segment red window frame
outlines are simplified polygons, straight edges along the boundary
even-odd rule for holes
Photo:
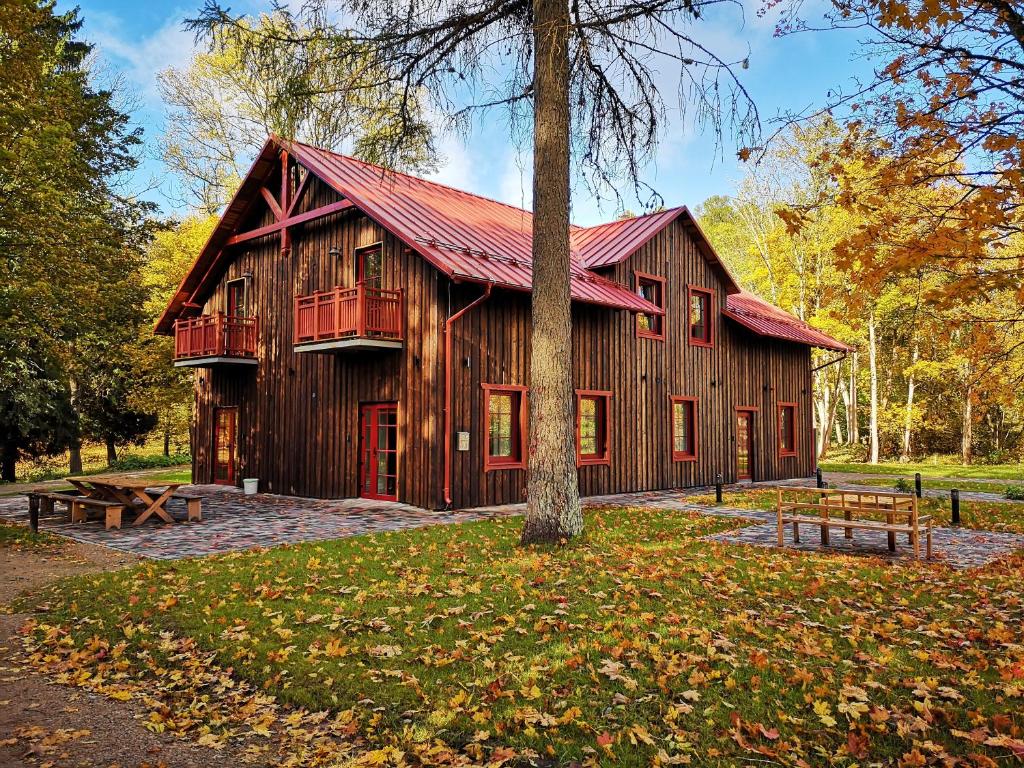
[[[383,276],[383,241],[367,245],[355,249],[355,275],[357,284],[365,284],[369,287],[376,288],[381,288]],[[381,273],[371,282],[367,282],[365,272],[365,255],[375,251],[380,254],[380,261]]]
[[[687,321],[686,328],[688,342],[691,346],[706,347],[714,347],[714,294],[712,290],[693,285],[687,285],[686,312]],[[693,304],[693,299],[698,296],[704,298],[704,335],[699,337],[693,336],[692,308]]]
[[[527,387],[518,385],[503,385],[481,384],[485,394],[484,401],[484,471],[492,471],[506,469],[525,469],[527,450],[527,401],[526,397]],[[494,395],[512,395],[512,444],[514,451],[513,456],[492,456],[490,440],[491,415],[490,402]]]
[[[613,393],[609,391],[576,389],[576,456],[577,466],[610,465],[610,444],[609,435],[610,401]],[[592,454],[582,454],[582,439],[581,404],[582,400],[592,400],[596,402],[595,413],[598,417],[595,439],[599,452]]]
[[[699,398],[686,396],[674,396],[670,397],[671,407],[670,415],[671,423],[671,437],[672,461],[677,462],[697,461],[698,456],[698,427],[699,423],[697,406]],[[675,413],[677,405],[682,405],[687,408],[689,416],[689,443],[687,450],[679,451],[676,447],[676,426]]]
[[[243,318],[248,317],[247,298],[247,282],[245,278],[238,278],[227,282],[226,287],[226,302],[227,306],[225,314],[229,317]],[[239,307],[241,308],[241,312],[238,312]]]
[[[636,335],[640,338],[649,338],[663,341],[665,337],[665,315],[649,315],[645,313],[637,313],[636,320]],[[637,294],[643,296],[640,292],[642,285],[646,284],[655,286],[657,301],[651,301],[665,311],[666,278],[659,276],[634,270],[635,290]],[[642,318],[647,318],[651,324],[651,328],[642,328]]]
[[[794,402],[777,402],[777,426],[778,448],[780,457],[796,457],[798,453],[797,428],[797,421],[798,403]],[[787,410],[789,413],[789,419],[790,433],[792,440],[792,447],[788,448],[784,445],[783,424],[783,420],[786,416]]]

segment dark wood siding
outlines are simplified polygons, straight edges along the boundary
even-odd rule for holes
[[[225,308],[227,281],[252,273],[249,310],[259,318],[258,367],[240,369],[223,367],[197,372],[196,480],[211,481],[212,408],[219,405],[239,405],[239,477],[259,477],[262,491],[326,498],[358,496],[359,403],[397,401],[399,424],[399,499],[430,508],[438,503],[440,472],[425,471],[436,464],[435,447],[439,442],[440,386],[436,379],[439,356],[439,273],[387,232],[359,213],[343,212],[293,230],[291,254],[281,255],[279,236],[271,235],[240,248],[203,309],[211,313]],[[382,287],[405,291],[405,342],[402,351],[296,353],[293,348],[294,296],[340,285],[353,286],[355,279],[354,249],[381,241],[385,255]],[[303,210],[337,200],[336,194],[315,181],[301,204]],[[261,212],[245,228],[271,223],[270,212]]]
[[[252,273],[249,310],[261,319],[257,368],[217,368],[198,372],[194,469],[198,482],[210,482],[214,406],[239,406],[239,477],[259,477],[263,491],[325,498],[358,496],[359,403],[397,401],[399,422],[398,500],[426,507],[441,507],[443,475],[443,319],[483,294],[480,285],[452,283],[387,232],[361,214],[349,210],[292,230],[292,253],[281,255],[279,236],[268,236],[239,248],[204,307],[206,313],[225,309],[227,281]],[[719,275],[708,263],[683,225],[675,222],[623,263],[603,271],[604,276],[633,288],[635,270],[665,278],[665,341],[637,337],[633,314],[589,305],[573,305],[573,354],[576,388],[610,391],[610,466],[589,466],[579,469],[581,493],[591,495],[711,484],[719,472],[727,482],[735,479],[736,408],[754,407],[754,480],[807,476],[814,470],[809,348],[760,338],[721,316],[727,295]],[[484,471],[484,384],[529,384],[530,312],[527,294],[499,290],[453,325],[452,432],[469,432],[469,451],[458,451],[453,433],[452,502],[460,507],[519,502],[525,498],[525,470]],[[405,290],[405,340],[403,350],[328,354],[296,353],[293,348],[294,295],[355,283],[354,249],[382,241],[385,265],[382,287]],[[697,397],[698,460],[674,463],[671,452],[671,396]],[[689,284],[713,291],[713,349],[687,344],[686,291]],[[798,402],[798,456],[779,458],[777,435],[777,402]],[[307,209],[337,200],[335,193],[315,181],[301,207]],[[272,214],[260,207],[243,229],[270,223]]]
[[[584,466],[578,470],[581,494],[593,495],[713,484],[719,472],[728,483],[735,480],[736,408],[756,407],[753,472],[756,480],[809,476],[814,468],[809,347],[758,338],[720,315],[727,296],[721,278],[699,252],[691,235],[679,223],[671,225],[626,261],[604,272],[606,277],[633,288],[635,271],[665,277],[665,341],[636,337],[636,317],[626,312],[579,304],[573,306],[574,387],[581,389],[612,391],[610,411],[610,466]],[[529,384],[529,299],[523,294],[496,292],[493,298],[463,318],[455,334],[456,348],[454,429],[470,432],[470,452],[455,453],[453,499],[457,507],[523,501],[527,474],[522,470],[483,471],[483,402],[480,384]],[[671,396],[697,397],[698,460],[675,463],[671,455]],[[712,349],[687,344],[687,285],[711,289],[714,296]],[[776,402],[798,402],[798,457],[778,457]]]

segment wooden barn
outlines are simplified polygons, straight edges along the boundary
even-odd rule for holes
[[[428,508],[481,506],[522,501],[526,485],[530,348],[531,212],[432,182],[389,172],[352,158],[271,137],[157,325],[157,333],[175,334],[176,365],[195,367],[196,414],[193,465],[195,482],[239,484],[242,478],[259,478],[261,491],[310,497],[391,499]],[[811,406],[811,346],[846,352],[846,346],[739,288],[685,207],[572,231],[573,362],[576,392],[576,449],[580,490],[587,495],[707,485],[720,473],[726,481],[808,477],[815,469]]]

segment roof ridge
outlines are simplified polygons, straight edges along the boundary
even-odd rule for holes
[[[528,215],[532,218],[533,212],[524,208],[507,203],[488,196],[456,187],[452,185],[404,172],[388,168],[342,153],[322,148],[296,140],[283,140],[293,144],[297,144],[314,151],[324,153],[382,171],[386,174],[392,174],[414,181],[444,188],[460,194],[494,203]]]
[[[687,207],[684,205],[683,205],[663,209],[625,218],[620,218],[587,226],[575,225],[580,229],[585,231],[602,227],[634,221],[641,219],[662,215],[675,211],[679,211]]]

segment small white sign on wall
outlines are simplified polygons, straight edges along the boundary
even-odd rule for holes
[[[470,445],[470,433],[466,431],[460,431],[456,433],[457,441],[457,450],[461,452],[469,451]]]

